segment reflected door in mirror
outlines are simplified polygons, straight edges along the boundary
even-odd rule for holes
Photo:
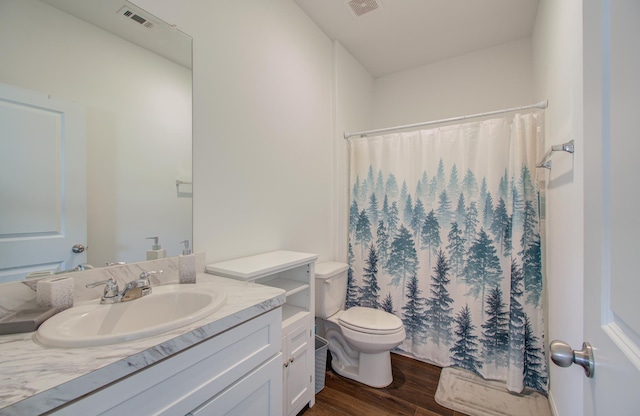
[[[83,108],[76,104],[5,84],[0,85],[0,191],[0,283],[22,279],[29,272],[47,270],[66,270],[86,261],[86,252],[74,253],[71,248],[76,244],[86,244],[86,174],[85,113]]]

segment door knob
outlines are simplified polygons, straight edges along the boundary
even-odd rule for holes
[[[551,360],[557,365],[563,367],[568,367],[575,363],[583,367],[585,371],[586,376],[590,378],[594,376],[595,364],[592,346],[587,342],[583,342],[582,349],[580,350],[573,350],[566,342],[555,340],[550,343]]]
[[[75,244],[72,248],[72,252],[77,254],[81,253],[85,251],[85,246],[81,244]]]

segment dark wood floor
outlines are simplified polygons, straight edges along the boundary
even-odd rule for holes
[[[327,370],[325,378],[325,388],[317,394],[315,406],[300,413],[305,416],[336,416],[340,415],[367,416],[399,415],[408,416],[467,416],[461,413],[442,407],[434,399],[441,368],[395,354],[391,354],[394,380],[390,386],[380,389],[373,388],[339,376],[331,370]]]

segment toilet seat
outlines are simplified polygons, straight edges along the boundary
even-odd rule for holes
[[[339,323],[346,328],[363,333],[375,335],[387,335],[397,333],[403,330],[403,323],[398,317],[384,311],[371,308],[356,306],[342,312],[338,318]]]

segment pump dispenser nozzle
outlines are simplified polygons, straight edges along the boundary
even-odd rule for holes
[[[188,240],[184,240],[180,242],[179,243],[183,245],[182,250],[182,254],[184,255],[188,255],[192,254],[192,251],[190,247],[190,241]]]
[[[159,237],[149,237],[145,239],[153,239],[154,241],[154,243],[152,247],[153,250],[157,250],[161,249],[161,247],[159,243]]]

